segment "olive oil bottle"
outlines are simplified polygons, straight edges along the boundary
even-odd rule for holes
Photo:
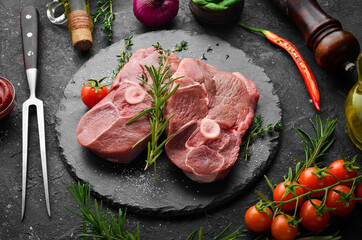
[[[347,132],[351,140],[356,146],[358,148],[362,151],[362,53],[360,53],[357,60],[358,81],[351,89],[348,94],[345,103],[345,108],[346,126]]]
[[[89,5],[89,0],[54,0],[46,5],[47,9],[47,17],[53,24],[60,25],[67,23],[69,32],[70,32],[72,39],[73,47],[80,51],[86,51],[90,49],[93,44],[92,33],[93,29],[93,25],[92,20],[90,16]],[[59,16],[56,16],[58,6],[64,8],[64,13]]]
[[[65,10],[65,14],[68,20],[68,29],[71,35],[74,48],[81,51],[86,51],[92,47],[93,43],[92,34],[93,26],[92,21],[90,17],[89,10],[89,0],[61,0],[64,6]]]

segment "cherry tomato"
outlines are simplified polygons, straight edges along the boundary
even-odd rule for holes
[[[259,211],[255,206],[251,206],[247,211],[245,215],[245,220],[247,227],[251,230],[255,232],[262,232],[267,230],[270,228],[272,220],[272,215],[273,217],[271,210],[268,208],[265,209],[269,212],[270,216],[267,213]]]
[[[81,91],[81,98],[83,102],[87,107],[91,108],[94,106],[104,98],[108,93],[108,88],[104,85],[101,84],[102,79],[98,81],[93,79],[89,79],[87,84],[83,86],[83,87]]]
[[[337,202],[341,197],[342,196],[338,193],[334,191],[330,190],[327,195],[327,197],[326,204],[331,208],[336,208],[330,212],[338,216],[343,216],[347,215],[351,213],[355,207],[356,202],[357,201],[353,200],[350,201],[348,206],[343,202]],[[342,185],[338,185],[332,188],[340,191],[344,193],[348,193],[351,189],[349,187]],[[355,197],[355,193],[352,193],[352,196]]]
[[[349,162],[342,160],[337,160],[333,162],[329,166],[331,169],[327,171],[330,172],[341,180],[345,180],[357,177],[357,170],[355,169],[349,171],[342,165]],[[332,176],[328,176],[328,178],[330,182],[331,185],[337,183],[338,181],[339,180]],[[349,187],[351,187],[353,182],[349,182],[342,184]]]
[[[300,209],[299,216],[302,220],[301,221],[301,225],[302,223],[303,227],[310,231],[318,231],[322,230],[328,225],[330,217],[330,215],[329,211],[324,212],[323,216],[320,215],[315,213],[315,207],[312,205],[311,200],[315,205],[319,206],[321,204],[321,200],[317,199],[312,199],[303,203],[303,204]],[[326,204],[323,208],[328,208]]]
[[[306,169],[301,173],[299,180],[300,185],[304,185],[308,188],[313,190],[320,189],[327,187],[330,185],[329,179],[327,176],[322,178],[320,178],[312,172],[317,171],[321,169],[313,167],[310,167]],[[316,192],[309,195],[310,196],[316,198],[321,197],[326,193],[323,191],[319,192]],[[309,192],[309,190],[305,189],[304,190],[305,192]]]
[[[362,183],[360,183],[357,190],[357,196],[358,198],[362,198]],[[359,200],[359,203],[362,204],[362,200]]]
[[[298,233],[298,225],[295,226],[297,227],[293,227],[289,225],[285,216],[283,215],[277,215],[273,220],[271,226],[271,233],[275,240],[290,240],[295,239]],[[287,217],[290,217],[288,214]]]
[[[281,182],[275,189],[273,193],[273,197],[274,201],[287,201],[295,197],[291,192],[290,192],[283,197],[283,196],[286,191],[286,187],[284,186],[285,182]],[[290,202],[280,206],[281,209],[286,210],[291,210],[295,209],[296,205],[296,200]],[[303,188],[301,187],[295,187],[294,189],[296,196],[302,195],[304,192]],[[300,206],[301,205],[303,201],[303,197],[299,199],[298,200],[298,206]],[[290,181],[289,181],[286,183],[287,187],[290,183]],[[292,183],[297,185],[299,183],[294,182]]]

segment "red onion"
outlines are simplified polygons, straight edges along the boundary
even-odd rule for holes
[[[134,0],[133,7],[134,14],[137,19],[141,22],[147,26],[153,27],[160,26],[172,20],[177,14],[179,7],[179,0]]]

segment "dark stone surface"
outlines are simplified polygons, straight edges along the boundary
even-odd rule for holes
[[[52,25],[47,19],[45,6],[48,0],[30,1],[1,1],[0,6],[1,21],[0,38],[1,42],[0,67],[0,75],[10,80],[15,85],[18,101],[12,113],[0,122],[0,211],[0,239],[77,239],[76,235],[82,231],[79,218],[64,210],[64,205],[74,209],[78,209],[68,190],[68,186],[75,181],[63,162],[59,149],[55,127],[56,121],[55,114],[64,95],[64,91],[72,77],[84,63],[107,46],[105,34],[100,31],[100,25],[94,27],[94,45],[88,53],[80,53],[73,49],[66,27]],[[200,24],[195,20],[190,12],[187,1],[181,1],[179,12],[175,20],[168,25],[159,29],[146,28],[133,17],[131,0],[124,0],[113,3],[116,19],[113,25],[115,44],[127,35],[136,35],[162,29],[182,30],[221,38],[232,46],[243,51],[254,64],[263,68],[267,76],[273,83],[276,92],[280,99],[284,129],[280,137],[280,146],[275,157],[265,173],[273,183],[278,184],[287,173],[288,167],[296,165],[294,158],[304,159],[304,145],[292,127],[300,127],[312,134],[310,122],[316,112],[310,101],[302,79],[290,56],[281,49],[270,43],[262,35],[249,32],[235,25],[223,27],[214,27]],[[357,78],[355,72],[351,74],[330,74],[320,69],[314,59],[313,52],[305,46],[303,37],[295,25],[279,12],[270,1],[245,0],[245,7],[241,17],[241,21],[252,26],[269,29],[292,42],[300,51],[314,73],[317,80],[321,96],[321,117],[325,120],[328,116],[339,121],[334,134],[336,142],[324,158],[323,166],[339,158],[341,150],[348,160],[358,154],[357,161],[361,165],[361,152],[352,145],[346,134],[343,109],[346,94]],[[20,31],[20,10],[27,5],[33,5],[39,8],[40,18],[39,81],[37,87],[37,96],[44,101],[46,129],[49,185],[52,217],[48,219],[45,207],[35,112],[30,116],[29,149],[27,207],[24,222],[20,221],[21,200],[21,105],[29,96],[28,86],[25,78]],[[209,239],[221,231],[228,223],[233,222],[232,229],[245,224],[243,217],[247,208],[259,200],[253,192],[256,188],[271,198],[271,193],[264,179],[259,176],[246,192],[218,208],[203,211],[196,215],[165,217],[145,215],[141,213],[128,213],[126,226],[129,231],[134,232],[136,223],[140,223],[142,239],[183,239],[196,228],[203,227],[205,239]],[[326,13],[341,21],[344,29],[352,33],[362,42],[362,20],[361,16],[362,2],[353,0],[339,1],[318,1]],[[326,234],[333,234],[338,231],[346,239],[359,239],[362,234],[361,221],[362,223],[361,205],[357,205],[357,209],[348,217],[331,217],[330,227],[326,230]],[[260,235],[248,232],[246,239],[253,239]],[[95,1],[91,1],[91,11],[95,10]],[[104,204],[114,210],[118,209],[112,205]]]
[[[259,176],[263,174],[274,158],[277,149],[279,132],[258,139],[253,143],[248,162],[244,162],[244,154],[240,155],[230,174],[223,181],[207,184],[200,184],[192,181],[185,176],[182,171],[173,165],[164,154],[157,160],[157,181],[154,177],[153,167],[147,171],[143,171],[146,155],[142,154],[130,164],[124,165],[108,162],[98,157],[78,144],[75,133],[79,120],[87,110],[79,97],[79,93],[84,84],[83,77],[88,78],[99,79],[103,76],[113,76],[113,72],[117,66],[119,52],[124,46],[124,42],[120,41],[101,51],[81,67],[74,75],[65,89],[56,117],[57,118],[56,129],[63,158],[70,170],[76,178],[91,184],[94,192],[116,206],[126,208],[135,212],[157,215],[181,215],[199,212],[222,205],[238,196],[249,188]],[[205,62],[221,70],[232,72],[238,71],[256,82],[260,97],[256,113],[263,116],[264,128],[270,123],[276,123],[281,121],[281,110],[279,106],[279,99],[273,92],[273,84],[261,68],[252,63],[252,60],[246,57],[243,51],[218,38],[207,35],[194,34],[180,30],[166,30],[150,32],[133,37],[132,41],[134,45],[129,51],[135,51],[141,48],[147,48],[158,42],[166,49],[171,49],[182,40],[189,42],[188,49],[181,52],[174,52],[181,58],[189,57],[198,59],[204,52],[206,58]],[[209,46],[213,49],[207,53],[205,46]],[[231,55],[226,58],[227,53]]]

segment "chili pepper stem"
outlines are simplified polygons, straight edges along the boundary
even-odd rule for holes
[[[270,32],[268,30],[256,28],[245,25],[241,23],[239,23],[237,24],[247,29],[252,31],[259,32],[265,35],[268,33],[266,32]]]

